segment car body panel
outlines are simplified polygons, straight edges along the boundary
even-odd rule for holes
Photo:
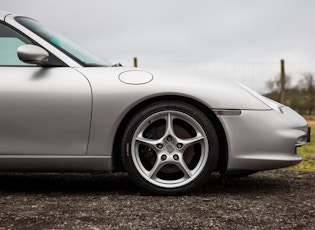
[[[109,171],[113,169],[113,154],[121,154],[114,151],[114,141],[122,121],[130,119],[127,114],[138,105],[147,100],[163,96],[185,98],[202,104],[212,116],[214,114],[222,127],[227,146],[220,146],[227,149],[227,163],[226,170],[250,170],[255,171],[283,167],[298,163],[302,158],[296,154],[296,147],[306,142],[307,130],[307,123],[302,117],[290,109],[277,104],[274,108],[261,98],[256,96],[236,82],[192,73],[168,72],[157,70],[142,70],[137,68],[117,67],[85,67],[51,44],[24,27],[15,20],[13,15],[0,11],[0,22],[8,25],[29,38],[36,45],[40,46],[53,55],[63,63],[65,67],[6,67],[0,66],[0,170],[77,171]]]
[[[173,96],[180,96],[190,98],[201,102],[214,109],[237,109],[270,110],[270,108],[255,98],[245,91],[238,85],[232,81],[219,80],[211,81],[208,76],[208,80],[211,84],[204,84],[204,80],[197,80],[205,78],[196,74],[194,87],[187,83],[191,75],[184,73],[168,73],[156,70],[151,72],[154,79],[146,84],[140,84],[134,85],[121,82],[118,75],[128,70],[142,72],[144,71],[127,68],[77,68],[89,81],[93,90],[93,106],[91,132],[88,155],[111,155],[114,139],[118,126],[125,115],[134,107],[144,101],[155,97],[168,95]],[[237,95],[238,99],[236,102],[232,95]],[[224,90],[220,89],[221,83],[225,86]]]
[[[288,111],[283,114],[273,110],[265,111],[258,111],[242,110],[242,114],[239,116],[221,116],[220,119],[226,131],[230,135],[227,135],[229,150],[228,170],[237,170],[241,169],[254,170],[264,170],[285,167],[299,163],[302,159],[302,157],[295,154],[296,144],[298,139],[306,136],[305,129],[307,125],[306,121],[296,114],[287,117],[283,116],[292,112],[288,109],[283,109]],[[270,127],[278,127],[272,132]]]
[[[26,155],[85,155],[87,150],[87,146],[89,134],[92,102],[91,89],[89,84],[86,78],[76,71],[70,68],[17,67],[19,68],[5,67],[0,67],[0,115],[0,154],[5,155],[15,155],[19,154]]]
[[[10,14],[9,12],[3,11],[0,10],[0,20],[3,21],[4,21],[6,16]]]
[[[96,156],[60,155],[27,155],[0,155],[0,171],[9,172],[73,172],[99,172],[112,171],[113,167],[112,164],[112,158],[108,156]]]

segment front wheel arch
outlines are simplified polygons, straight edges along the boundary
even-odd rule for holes
[[[113,172],[124,172],[126,171],[123,165],[120,154],[120,147],[123,133],[127,126],[131,118],[140,110],[153,103],[167,101],[171,100],[180,102],[184,102],[193,106],[202,111],[208,118],[212,123],[215,129],[218,136],[219,142],[219,157],[217,165],[215,170],[225,173],[227,167],[228,159],[228,148],[226,135],[223,127],[220,121],[212,110],[208,107],[202,103],[193,99],[187,97],[171,95],[163,96],[151,98],[140,103],[133,107],[125,116],[122,120],[116,132],[113,145],[113,150],[112,154],[113,160]]]

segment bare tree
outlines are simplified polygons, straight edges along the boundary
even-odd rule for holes
[[[275,97],[277,98],[272,98],[278,101],[282,100],[281,99],[281,94],[280,96],[281,90],[281,74],[279,74],[275,76],[274,79],[268,80],[266,83],[266,87],[269,89],[270,93],[278,95]],[[291,77],[288,75],[286,75],[285,78],[285,89],[290,89],[291,87]],[[284,103],[283,101],[282,103]]]
[[[315,88],[314,83],[315,85],[314,78],[314,77],[312,73],[306,73],[302,76],[304,77],[299,81],[299,87],[302,94],[305,98],[307,101],[307,114],[310,115],[313,113],[314,106]]]

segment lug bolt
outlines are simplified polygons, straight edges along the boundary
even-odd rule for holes
[[[179,159],[179,157],[176,153],[173,157],[174,160],[178,161]]]
[[[164,153],[161,157],[161,160],[164,161],[168,158],[167,157]]]
[[[167,141],[171,142],[172,140],[172,136],[169,135],[167,138]]]
[[[180,149],[184,146],[183,145],[182,143],[178,143],[177,146],[178,149]]]
[[[163,144],[160,143],[156,145],[158,149],[162,149],[163,148]]]

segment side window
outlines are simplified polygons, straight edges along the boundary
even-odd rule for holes
[[[31,44],[31,42],[27,39],[12,29],[5,25],[1,23],[0,24],[0,66],[33,66],[35,65],[25,63],[19,60],[18,56],[17,55],[17,48],[22,45],[27,44]]]

